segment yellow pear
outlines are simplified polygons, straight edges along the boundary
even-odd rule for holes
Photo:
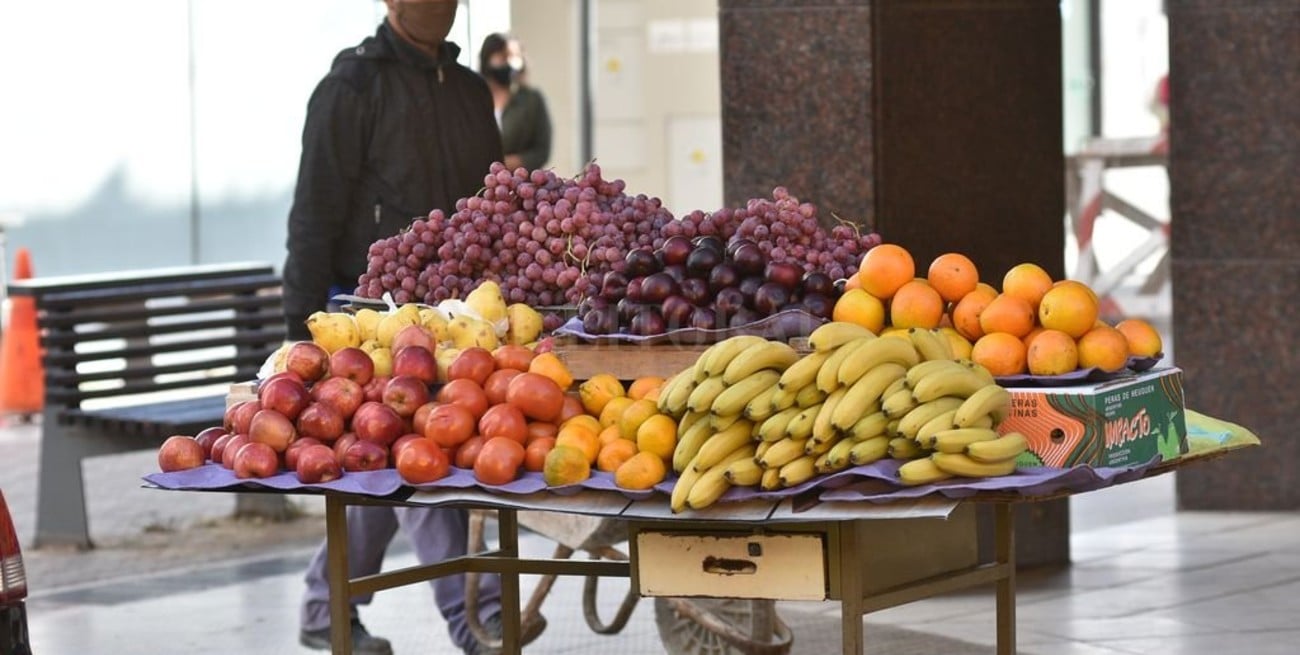
[[[312,336],[312,340],[331,354],[343,348],[358,346],[361,342],[359,329],[352,316],[345,313],[332,313],[320,311],[314,313],[307,318],[306,325]]]
[[[507,318],[507,307],[499,286],[491,280],[484,280],[479,286],[469,293],[465,300],[466,304],[479,314],[482,319],[490,324],[495,324]]]
[[[402,308],[383,317],[378,324],[376,332],[376,339],[381,346],[386,347],[391,346],[393,338],[403,328],[413,325],[421,325],[418,309],[415,305],[404,305]],[[410,311],[405,310],[409,307]]]
[[[359,329],[362,342],[376,338],[378,325],[383,316],[381,313],[371,308],[361,308],[354,315],[354,319]]]
[[[523,303],[513,303],[506,308],[509,321],[509,328],[506,335],[506,342],[511,344],[522,345],[536,340],[543,330],[543,319],[540,313]]]
[[[499,344],[495,331],[489,323],[462,315],[455,318],[448,325],[448,335],[456,348],[461,349],[473,347],[481,347],[491,350],[495,349]]]
[[[359,346],[359,348],[367,353],[369,353],[381,347],[378,341],[374,338],[363,341]]]
[[[374,376],[391,376],[393,367],[392,354],[391,350],[386,347],[381,347],[368,352],[374,365]]]
[[[422,325],[433,334],[436,341],[440,343],[449,339],[448,330],[448,324],[449,322],[441,312],[432,308],[423,308],[419,310]]]
[[[439,348],[435,354],[435,358],[438,368],[438,380],[445,383],[448,379],[447,371],[450,365],[462,351],[460,348]]]

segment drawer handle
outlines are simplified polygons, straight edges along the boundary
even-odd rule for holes
[[[740,559],[719,558],[710,556],[704,559],[703,564],[703,571],[707,573],[719,575],[752,575],[756,573],[757,565],[751,561]]]

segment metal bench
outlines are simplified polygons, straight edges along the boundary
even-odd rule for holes
[[[221,423],[230,382],[252,380],[266,359],[285,340],[279,278],[268,264],[242,263],[31,279],[9,284],[9,295],[33,297],[40,327],[45,388],[36,531],[37,545],[60,544],[91,547],[80,462],[87,457],[158,447],[169,435],[193,433]]]

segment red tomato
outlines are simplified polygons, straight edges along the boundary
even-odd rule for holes
[[[463,350],[450,364],[447,371],[448,380],[468,379],[480,386],[484,384],[489,376],[496,369],[496,363],[489,351],[480,347],[474,347]]]
[[[463,406],[455,404],[445,404],[434,408],[429,414],[424,427],[424,436],[433,441],[435,445],[446,447],[458,446],[474,434],[475,426],[475,419],[472,413]]]
[[[571,418],[586,413],[579,396],[565,393],[563,403],[559,416],[555,419],[555,423],[561,425]]]
[[[418,439],[409,442],[401,449],[396,459],[396,469],[403,480],[410,484],[421,484],[435,481],[444,477],[449,473],[450,462],[444,452],[430,441],[423,439]]]
[[[536,373],[523,373],[511,380],[507,392],[507,402],[521,410],[525,416],[537,420],[550,422],[555,420],[563,409],[565,395],[562,389],[553,380]]]
[[[395,461],[400,455],[401,450],[412,441],[416,440],[423,441],[428,441],[421,433],[412,432],[403,435],[393,442],[389,449],[392,457]]]
[[[478,432],[486,438],[504,436],[523,444],[527,441],[527,420],[520,410],[508,404],[494,406],[488,409],[478,423]]]
[[[491,374],[484,386],[484,390],[489,403],[492,405],[499,405],[506,402],[506,396],[509,383],[513,378],[521,374],[521,372],[513,369],[500,369]]]
[[[475,478],[484,484],[495,485],[504,485],[516,479],[525,457],[525,448],[521,443],[506,437],[494,437],[485,442],[476,459],[473,469]]]
[[[549,437],[553,438],[558,436],[558,426],[553,423],[533,421],[528,423],[527,428],[527,442],[531,442],[539,438]]]
[[[528,471],[538,472],[543,470],[546,457],[554,447],[556,441],[555,437],[540,437],[530,441],[525,448],[524,468]]]
[[[463,406],[473,414],[475,421],[483,415],[490,405],[485,392],[480,385],[471,380],[465,379],[458,379],[450,382],[443,386],[439,391],[436,398],[437,402],[445,404],[455,404]]]
[[[475,435],[470,438],[460,445],[455,451],[453,459],[454,465],[463,469],[472,469],[485,440],[481,435]]]
[[[521,345],[507,344],[496,349],[493,353],[495,364],[498,370],[510,369],[522,372],[527,372],[530,364],[535,355],[533,351]]]

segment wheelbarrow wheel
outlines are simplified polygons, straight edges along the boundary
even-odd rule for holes
[[[666,652],[672,655],[783,655],[789,652],[792,642],[791,633],[775,613],[775,602],[767,600],[691,598],[655,598],[656,623]]]

